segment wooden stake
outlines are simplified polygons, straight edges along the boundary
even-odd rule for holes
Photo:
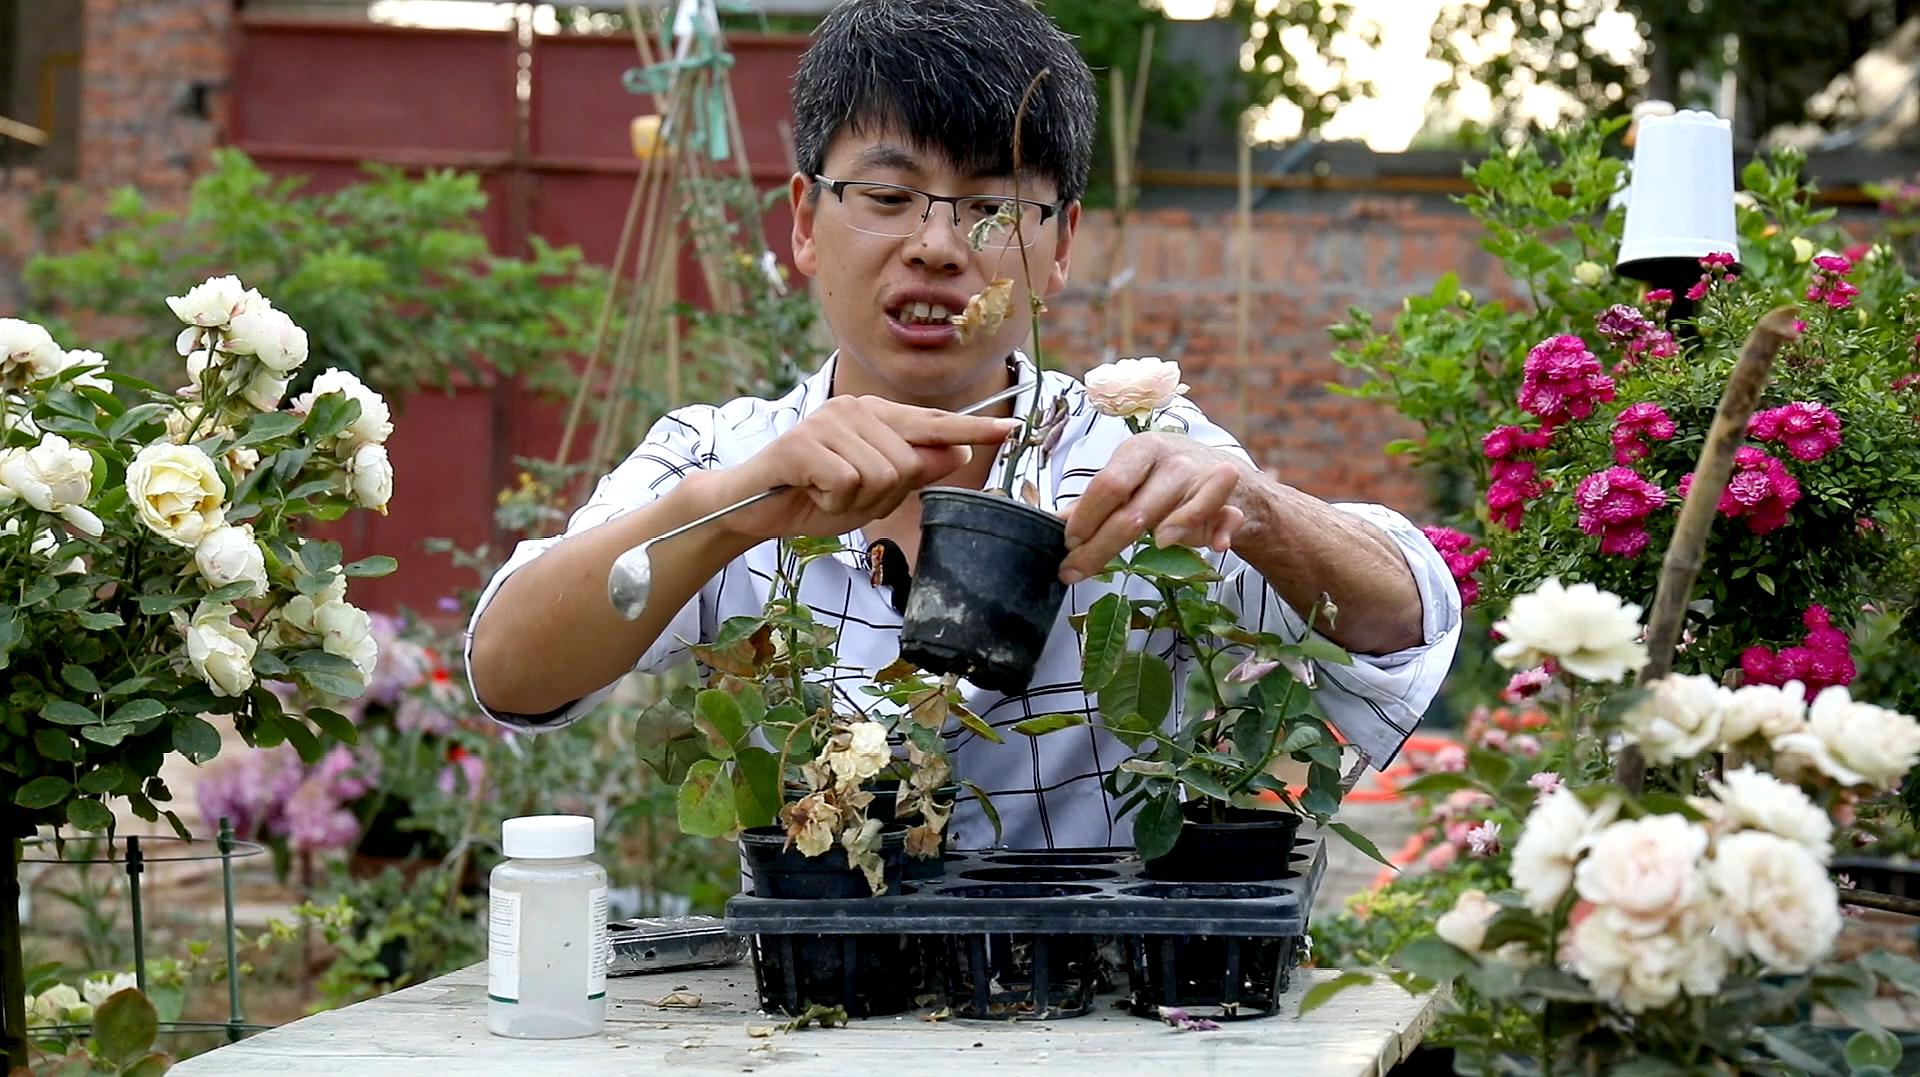
[[[1123,277],[1122,262],[1131,267],[1127,244],[1127,231],[1131,178],[1129,154],[1128,112],[1125,77],[1117,67],[1109,70],[1110,94],[1110,129],[1112,144],[1115,194],[1111,251],[1107,264],[1109,291],[1106,314],[1106,340],[1111,348],[1116,337],[1121,341],[1119,355],[1132,355],[1131,280],[1113,288],[1113,282]]]
[[[1734,454],[1745,440],[1747,427],[1780,349],[1798,335],[1793,326],[1798,311],[1791,306],[1773,309],[1758,321],[1744,344],[1725,389],[1666,552],[1647,627],[1648,664],[1639,672],[1637,683],[1643,686],[1670,674],[1690,595],[1703,561],[1704,550],[1721,495],[1732,473]],[[1629,745],[1616,758],[1615,781],[1636,794],[1645,784],[1645,761],[1636,747]]]
[[[1247,113],[1240,117],[1237,153],[1239,184],[1237,241],[1238,245],[1236,333],[1236,364],[1233,380],[1233,390],[1235,421],[1234,432],[1241,439],[1246,439],[1247,388],[1245,383],[1249,360],[1250,332],[1250,290],[1252,251],[1252,201],[1251,124]]]

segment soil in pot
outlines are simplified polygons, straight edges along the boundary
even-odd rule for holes
[[[1142,877],[1159,880],[1193,882],[1249,882],[1289,877],[1301,816],[1290,812],[1224,807],[1212,801],[1194,800],[1181,805],[1185,820],[1173,848],[1161,857],[1144,861]]]
[[[1269,1016],[1278,1011],[1277,1001],[1287,989],[1298,954],[1298,937],[1138,936],[1127,939],[1132,988],[1129,1008],[1138,1016],[1157,1017],[1159,1006],[1179,1007],[1198,1017],[1229,1019]]]
[[[1014,694],[1026,690],[1066,593],[1057,573],[1067,554],[1064,519],[1003,496],[953,487],[935,487],[921,492],[922,525],[920,550],[903,619],[901,656],[933,674],[956,674],[985,689]]]

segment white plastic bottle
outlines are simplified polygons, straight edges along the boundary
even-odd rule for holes
[[[531,1039],[556,1039],[598,1035],[604,1030],[605,978],[610,955],[607,925],[607,874],[592,858],[595,851],[594,819],[580,816],[550,815],[509,819],[503,823],[503,861],[491,872],[489,897],[488,1028],[495,1035]]]

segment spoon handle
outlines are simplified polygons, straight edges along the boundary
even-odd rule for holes
[[[784,484],[750,496],[697,519],[674,528],[649,540],[649,544],[656,543],[672,538],[729,514],[749,507],[776,495],[794,489],[791,485]],[[1006,389],[955,412],[960,415],[971,415],[1002,401],[1010,399],[1036,383],[1024,382]]]

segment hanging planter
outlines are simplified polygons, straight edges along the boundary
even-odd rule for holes
[[[935,487],[922,492],[921,547],[901,632],[901,657],[934,674],[956,674],[983,688],[1011,694],[1026,690],[1066,594],[1058,573],[1067,553],[1064,519],[1001,495],[949,487]]]

